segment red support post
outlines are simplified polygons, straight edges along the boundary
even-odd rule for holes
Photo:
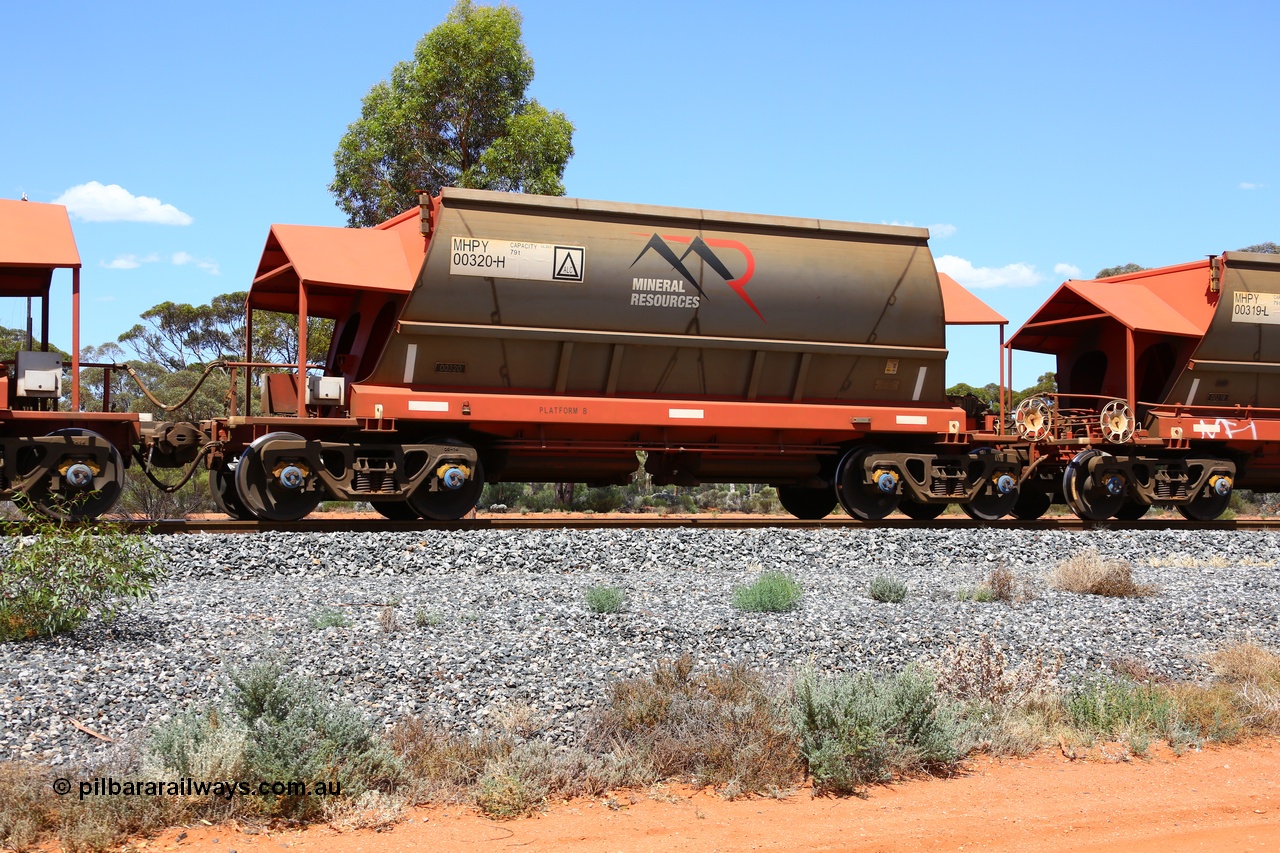
[[[245,345],[245,363],[253,364],[253,333],[252,310],[246,298],[245,314],[246,318]],[[252,413],[252,381],[253,371],[251,367],[245,366],[245,393],[246,397],[244,414],[249,417]]]
[[[71,393],[72,397],[71,404],[73,411],[80,412],[80,291],[79,268],[72,268],[72,389]],[[108,401],[104,399],[104,412]],[[108,374],[104,369],[104,380]],[[46,306],[48,300],[46,291]],[[109,384],[106,387],[109,394]]]
[[[305,398],[305,388],[307,380],[307,319],[308,309],[306,287],[301,278],[299,282],[298,339],[297,411],[299,419],[307,417]]]
[[[997,434],[1003,434],[1005,426],[1006,397],[1004,359],[1003,355],[1005,344],[1004,335],[1005,329],[1004,324],[999,324],[999,338],[998,359],[1000,368],[999,373],[999,421]]]
[[[1136,408],[1135,367],[1135,346],[1133,329],[1126,327],[1126,397],[1130,415],[1136,420],[1137,415]]]

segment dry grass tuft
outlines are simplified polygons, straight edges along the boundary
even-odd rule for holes
[[[396,724],[388,734],[389,745],[400,758],[409,776],[416,785],[415,798],[421,801],[454,802],[463,800],[481,777],[490,761],[503,759],[515,748],[511,740],[489,736],[468,737],[451,732],[443,727],[420,717],[409,717]]]
[[[1013,602],[1018,596],[1018,584],[1017,579],[1013,572],[1001,563],[991,571],[986,584],[991,591],[993,598],[998,601]]]
[[[1208,661],[1214,669],[1218,682],[1232,691],[1237,698],[1238,708],[1249,728],[1260,733],[1280,733],[1280,655],[1251,643],[1241,643],[1223,649],[1209,656]]]
[[[50,792],[50,773],[47,769],[20,762],[2,762],[0,766],[0,848],[16,850],[20,853],[33,848],[40,842],[43,835],[57,827],[59,820],[56,801]]]
[[[1046,662],[1042,654],[1037,654],[1018,666],[1011,668],[1004,650],[984,631],[973,643],[963,642],[945,649],[935,666],[936,686],[939,691],[960,701],[982,703],[1013,709],[1035,696],[1048,693],[1052,687],[1062,664],[1061,654],[1052,662]]]
[[[690,654],[677,660],[656,665],[650,677],[627,680],[612,687],[607,705],[585,738],[588,748],[619,754],[641,774],[634,782],[651,782],[680,776],[700,785],[712,785],[728,796],[753,793],[769,794],[792,787],[801,777],[800,755],[794,735],[787,722],[786,711],[768,689],[761,674],[739,664],[714,673],[695,674]]]
[[[324,804],[324,816],[326,821],[341,830],[348,831],[364,830],[385,831],[403,819],[406,806],[403,796],[368,789],[356,798],[332,798]]]
[[[1111,597],[1143,597],[1153,595],[1159,591],[1159,586],[1138,584],[1133,580],[1133,568],[1130,563],[1123,561],[1104,560],[1096,549],[1091,548],[1061,562],[1054,568],[1051,578],[1052,586],[1065,591]]]

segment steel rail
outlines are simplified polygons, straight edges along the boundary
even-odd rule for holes
[[[839,515],[820,520],[804,520],[778,516],[656,515],[573,517],[530,515],[491,516],[453,521],[393,521],[381,518],[324,518],[322,514],[293,522],[271,522],[224,520],[132,520],[109,522],[132,532],[166,535],[209,533],[223,534],[273,532],[315,533],[345,532],[360,533],[518,529],[628,529],[691,528],[714,529],[907,529],[911,528],[945,530],[987,528],[997,530],[1122,530],[1134,531],[1183,530],[1280,530],[1280,518],[1223,520],[1207,522],[1192,522],[1177,516],[1127,521],[1087,521],[1072,517],[1043,518],[1032,521],[1009,519],[978,521],[963,517],[943,517],[925,522],[893,517],[869,523]],[[23,534],[29,534],[34,528],[24,523]]]

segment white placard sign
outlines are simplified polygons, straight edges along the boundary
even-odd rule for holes
[[[1233,294],[1232,322],[1263,324],[1280,324],[1280,293],[1254,293],[1235,290]]]
[[[451,238],[450,274],[541,281],[580,283],[584,280],[585,264],[585,247],[455,236]]]

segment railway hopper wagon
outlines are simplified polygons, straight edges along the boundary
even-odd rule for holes
[[[1065,502],[1081,519],[1138,518],[1154,505],[1173,506],[1191,520],[1213,520],[1225,510],[1235,487],[1274,492],[1280,485],[1280,256],[1231,251],[1196,262],[1098,280],[1065,282],[1009,341],[1010,348],[1056,355],[1058,392],[1024,401],[1012,415],[1023,458],[1024,483],[1013,513],[1022,518],[1036,518],[1054,501]]]
[[[140,441],[141,426],[139,414],[80,411],[78,318],[81,262],[65,206],[13,200],[0,200],[0,297],[27,300],[27,334],[11,357],[0,363],[0,499],[24,499],[39,512],[54,518],[95,517],[113,506],[120,495],[132,448]],[[72,271],[73,347],[68,359],[49,347],[49,297],[56,270]],[[33,326],[33,304],[39,305],[40,329],[38,341]],[[64,367],[70,367],[70,388],[64,388]],[[70,411],[61,403],[69,391]]]
[[[950,501],[985,519],[1005,514],[1017,499],[1019,454],[983,437],[996,419],[950,402],[945,394],[945,322],[1005,322],[954,282],[941,283],[923,229],[449,189],[371,230],[279,225],[272,227],[246,307],[297,315],[302,352],[289,372],[267,372],[251,358],[234,367],[261,402],[260,414],[237,414],[201,425],[216,499],[230,515],[280,520],[304,517],[322,499],[361,500],[391,518],[453,519],[473,509],[485,481],[623,483],[636,471],[638,452],[656,485],[749,481],[776,485],[783,506],[797,516],[817,519],[840,505],[853,517],[877,520],[899,507],[918,518],[934,517]],[[331,349],[312,366],[305,346],[308,317],[335,320]]]

